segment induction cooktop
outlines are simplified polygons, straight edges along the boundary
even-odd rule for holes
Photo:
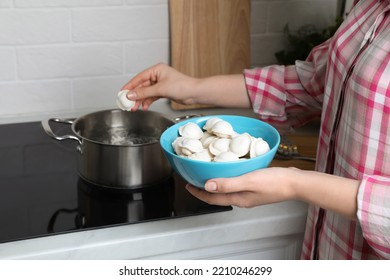
[[[232,210],[232,207],[213,206],[203,202],[192,196],[185,188],[186,183],[181,177],[174,173],[167,179],[145,188],[134,190],[106,188],[86,182],[78,174],[77,168],[76,145],[73,141],[55,141],[45,134],[40,122],[21,123],[0,125],[0,243],[59,234],[139,223],[166,219],[181,218],[189,216]]]

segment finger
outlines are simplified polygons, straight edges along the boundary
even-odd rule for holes
[[[149,108],[152,104],[154,102],[160,98],[149,98],[145,100],[144,100],[142,104],[142,109],[144,110],[148,110]]]
[[[155,84],[157,82],[150,81],[152,80],[149,80],[145,81],[138,85],[134,90],[139,89],[137,88],[148,87]]]
[[[141,100],[152,99],[152,103],[153,102],[158,99],[158,98],[163,97],[159,90],[160,86],[157,82],[157,84],[149,86],[142,86],[127,93],[127,98],[130,100],[134,101]]]
[[[232,204],[229,198],[226,194],[219,194],[211,193],[199,188],[195,187],[191,185],[187,185],[186,188],[192,195],[206,203],[213,205],[224,206],[228,206],[232,205]]]
[[[131,109],[130,111],[133,112],[137,111],[142,104],[140,101],[136,101],[134,105]]]
[[[158,100],[158,98],[154,98],[156,99],[149,99],[137,101],[131,109],[132,112],[134,112],[140,109],[140,108],[145,111],[148,110],[154,101]]]
[[[186,188],[192,195],[201,200],[207,203],[212,205],[225,206],[234,206],[247,208],[251,207],[256,206],[252,201],[254,194],[251,192],[244,191],[246,192],[232,193],[211,193],[205,190],[189,185],[187,185]]]
[[[136,101],[136,102],[133,108],[133,111],[137,110],[140,107],[142,107],[142,110],[148,110],[149,108],[152,104],[153,103],[160,98],[157,92],[155,87],[151,88],[151,87],[147,88],[140,88],[135,92],[128,93],[127,97],[129,100]]]
[[[227,193],[235,193],[244,191],[248,191],[250,188],[250,184],[245,183],[245,178],[242,176],[238,177],[228,178],[219,178],[208,180],[205,185],[205,189],[210,192]]]
[[[154,69],[158,67],[155,65],[139,73],[129,81],[122,87],[122,90],[128,89],[127,90],[131,91],[141,86],[147,86],[152,84],[156,82],[157,80],[157,73],[159,72]]]
[[[150,84],[149,73],[148,73],[145,71],[138,74],[125,84],[121,89],[122,90],[127,90],[131,91],[141,86],[151,85]]]

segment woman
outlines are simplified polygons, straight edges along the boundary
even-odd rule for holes
[[[362,0],[356,4],[333,38],[313,49],[306,61],[297,61],[295,66],[271,66],[243,71],[245,75],[230,75],[196,79],[185,75],[163,64],[156,65],[140,73],[122,88],[130,91],[126,97],[136,102],[133,110],[140,108],[147,110],[152,103],[159,98],[168,98],[184,104],[200,103],[228,107],[253,108],[260,118],[284,130],[302,125],[318,112],[322,113],[317,156],[316,171],[304,171],[293,168],[271,168],[260,170],[235,178],[217,178],[207,181],[204,191],[188,185],[188,190],[196,197],[211,204],[250,207],[292,199],[298,199],[310,203],[302,252],[302,259],[390,259],[390,14],[390,0]]]

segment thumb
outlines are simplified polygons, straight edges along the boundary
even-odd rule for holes
[[[239,178],[241,177],[235,177],[233,178],[221,178],[211,179],[206,182],[205,186],[205,190],[210,191],[208,192],[227,193],[233,193],[242,191],[246,190],[241,186],[245,186],[242,179]]]
[[[135,101],[142,100],[150,98],[159,98],[158,89],[157,84],[154,85],[145,87],[140,87],[128,92],[127,94],[127,98],[130,100]]]

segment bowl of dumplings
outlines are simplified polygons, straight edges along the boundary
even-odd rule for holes
[[[267,123],[257,119],[243,116],[229,115],[212,115],[192,118],[176,123],[164,131],[160,138],[160,143],[163,151],[174,171],[190,184],[199,188],[203,188],[207,180],[214,178],[223,178],[236,177],[255,170],[268,167],[275,155],[280,142],[280,135],[274,127]]]

